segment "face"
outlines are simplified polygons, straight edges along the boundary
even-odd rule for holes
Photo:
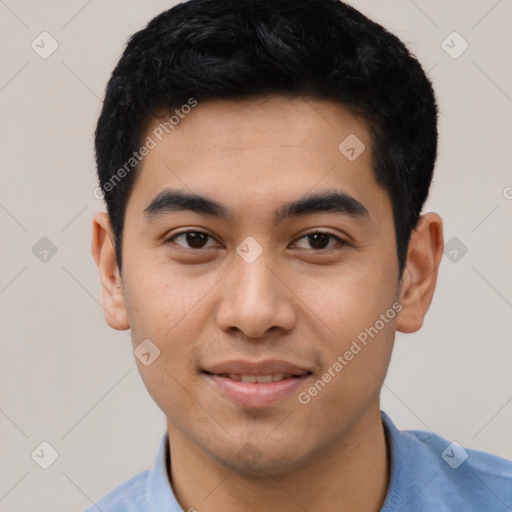
[[[379,410],[378,396],[388,365],[396,327],[399,277],[392,209],[388,194],[378,186],[372,171],[369,132],[362,122],[329,101],[269,97],[250,101],[212,101],[198,104],[173,130],[163,136],[144,159],[126,210],[123,247],[122,312],[132,331],[134,349],[145,340],[151,354],[159,354],[150,365],[136,360],[146,388],[168,419],[169,429],[180,433],[193,446],[224,465],[239,470],[248,469],[242,455],[249,450],[254,459],[253,470],[286,470],[311,461],[342,440],[370,410]],[[188,200],[178,193],[199,195],[214,203]],[[355,150],[339,145],[350,135]],[[362,145],[354,145],[354,135],[367,147],[358,157]],[[159,126],[160,118],[149,127],[146,136]]]

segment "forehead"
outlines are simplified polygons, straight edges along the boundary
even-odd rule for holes
[[[141,163],[131,199],[141,213],[155,197],[166,188],[183,189],[213,198],[218,202],[228,205],[230,210],[247,214],[248,206],[276,204],[312,193],[335,188],[353,197],[363,204],[386,201],[387,196],[376,182],[372,168],[370,135],[365,123],[338,105],[329,101],[299,98],[267,97],[243,101],[218,100],[199,103],[185,114],[175,117],[172,129],[164,124],[172,114],[164,114],[149,123],[144,138],[150,137],[155,143]]]

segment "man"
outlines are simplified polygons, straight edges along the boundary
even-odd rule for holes
[[[442,219],[435,213],[420,214],[430,187],[437,149],[437,109],[432,87],[418,62],[395,36],[338,0],[190,0],[158,16],[131,38],[111,77],[96,132],[96,152],[100,187],[109,211],[94,216],[92,250],[101,277],[106,320],[113,329],[130,329],[142,381],[168,420],[154,467],[119,486],[88,510],[119,511],[360,511],[503,511],[512,509],[512,463],[492,455],[465,449],[429,432],[400,432],[380,409],[379,394],[387,371],[396,331],[414,332],[420,329],[433,296],[443,248]]]

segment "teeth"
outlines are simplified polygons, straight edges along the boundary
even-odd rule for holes
[[[271,375],[263,375],[259,376],[256,376],[256,381],[259,383],[271,383],[273,380],[273,376]]]
[[[293,377],[293,374],[289,374],[275,373],[277,374],[259,375],[251,375],[229,374],[224,374],[221,376],[227,377],[231,379],[239,382],[252,383],[266,383],[277,382],[284,379],[288,379]]]

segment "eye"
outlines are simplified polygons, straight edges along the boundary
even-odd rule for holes
[[[347,245],[345,241],[338,237],[332,234],[324,232],[315,232],[302,236],[297,242],[307,239],[307,243],[309,243],[311,247],[305,247],[305,249],[321,250],[330,249],[338,245],[341,247]],[[329,239],[335,240],[336,244],[329,245]]]
[[[202,249],[206,247],[206,243],[209,238],[213,240],[211,236],[206,233],[199,231],[186,231],[177,233],[172,236],[166,240],[166,243],[173,242],[182,247],[186,249]],[[188,245],[183,245],[175,241],[181,239]]]
[[[204,249],[212,246],[207,245],[209,239],[214,240],[210,235],[201,231],[196,231],[190,230],[174,234],[165,241],[167,243],[173,242],[185,249],[196,250]],[[340,248],[348,244],[345,241],[333,234],[324,232],[315,232],[304,235],[294,244],[296,245],[303,240],[311,246],[301,248],[316,251],[326,250],[334,248],[338,245]],[[335,243],[328,244],[331,239]],[[182,240],[181,244],[178,240]]]

